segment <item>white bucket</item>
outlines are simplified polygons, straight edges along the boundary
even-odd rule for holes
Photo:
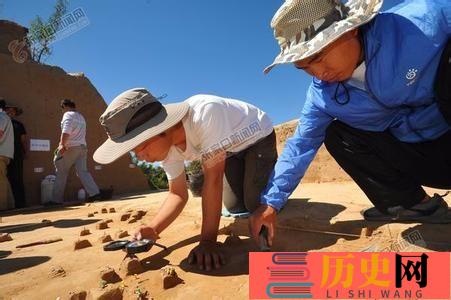
[[[81,201],[85,201],[86,199],[86,192],[82,187],[80,190],[79,188],[77,195],[78,193],[78,200]]]
[[[53,195],[53,188],[56,177],[55,175],[47,175],[41,182],[41,204],[45,204],[51,202],[52,202],[53,198],[52,193]]]

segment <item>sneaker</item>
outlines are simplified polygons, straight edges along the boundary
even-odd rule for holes
[[[102,200],[101,194],[99,193],[92,196],[89,196],[85,201],[85,202],[89,202],[90,203],[95,201],[99,201]]]
[[[436,194],[428,201],[417,204],[408,209],[401,206],[389,207],[386,213],[381,212],[375,207],[362,211],[362,215],[366,221],[404,222],[433,223],[451,223],[451,214],[448,209],[448,205],[444,199],[438,194]]]

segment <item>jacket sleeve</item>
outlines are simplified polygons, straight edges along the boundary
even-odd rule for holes
[[[328,125],[332,122],[333,118],[320,110],[313,104],[312,87],[310,87],[304,107],[296,130],[293,136],[288,139],[283,151],[278,159],[267,185],[261,196],[261,203],[271,206],[279,212],[283,207],[291,194],[298,185],[319,148],[323,142]]]

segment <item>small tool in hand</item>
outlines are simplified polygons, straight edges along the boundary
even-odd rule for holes
[[[136,257],[135,253],[140,253],[149,251],[153,245],[160,247],[166,250],[168,248],[149,239],[141,239],[143,240],[132,241],[124,240],[120,240],[111,242],[103,247],[105,251],[110,251],[123,250],[127,253],[123,260],[128,257],[132,258]]]
[[[270,248],[268,240],[268,229],[266,226],[262,225],[259,235],[259,245],[260,251],[267,252],[271,251],[270,250]]]

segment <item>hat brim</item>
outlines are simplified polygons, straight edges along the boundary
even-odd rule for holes
[[[187,114],[189,107],[188,102],[186,102],[163,105],[164,109],[154,117],[134,130],[117,139],[108,138],[95,152],[92,159],[101,164],[108,164],[113,162],[139,145],[149,139],[159,134],[172,127],[182,120],[183,117]]]
[[[368,4],[367,10],[363,10],[357,5],[363,1],[361,0],[350,0],[345,5],[350,8],[349,14],[347,18],[337,22],[320,32],[314,37],[311,40],[294,45],[286,52],[281,52],[275,59],[273,63],[264,69],[265,74],[269,73],[275,65],[290,63],[307,58],[317,53],[346,33],[367,23],[373,19],[379,12],[383,3],[383,0],[369,0],[365,2]]]
[[[6,104],[5,109],[12,108],[16,110],[16,116],[18,116],[22,114],[23,112],[23,110],[17,106],[11,105],[7,105]]]

